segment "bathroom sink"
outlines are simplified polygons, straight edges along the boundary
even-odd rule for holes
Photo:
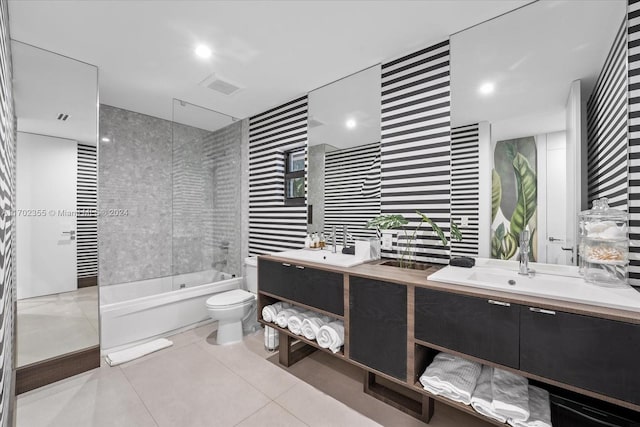
[[[618,308],[640,312],[640,293],[627,285],[615,287],[605,287],[588,283],[578,274],[577,267],[554,265],[538,263],[531,263],[530,267],[537,272],[531,276],[523,276],[518,274],[518,263],[512,261],[490,260],[480,258],[476,260],[476,266],[472,268],[467,268],[447,266],[430,275],[428,279],[434,281],[540,297]]]
[[[363,259],[356,258],[355,255],[341,254],[341,247],[336,254],[328,250],[311,250],[303,249],[281,252],[272,254],[275,256],[323,264],[342,267],[350,267],[361,264],[368,261]]]

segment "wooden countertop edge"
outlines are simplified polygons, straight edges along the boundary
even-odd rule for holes
[[[475,297],[493,299],[523,305],[603,318],[627,323],[640,324],[640,312],[595,305],[542,297],[530,296],[511,292],[499,291],[427,280],[427,276],[442,267],[434,267],[429,270],[409,270],[388,266],[382,266],[378,260],[351,267],[339,267],[271,255],[260,255],[259,258],[271,261],[290,263],[338,273],[351,275],[406,285],[444,291]]]

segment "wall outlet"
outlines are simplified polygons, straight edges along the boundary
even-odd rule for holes
[[[461,219],[461,226],[464,227],[468,227],[469,225],[469,217],[467,216],[462,216]]]
[[[384,233],[383,232],[382,237],[381,249],[386,250],[392,250],[393,245],[393,241],[392,239],[393,235],[390,233]]]

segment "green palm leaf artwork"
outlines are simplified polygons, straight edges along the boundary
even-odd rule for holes
[[[518,253],[519,235],[523,230],[529,230],[532,237],[530,244],[532,260],[537,258],[537,248],[533,243],[533,238],[536,234],[537,198],[537,179],[536,166],[537,158],[535,137],[528,137],[497,142],[494,152],[494,168],[492,172],[491,214],[492,218],[491,249],[491,257],[499,259],[511,259]]]

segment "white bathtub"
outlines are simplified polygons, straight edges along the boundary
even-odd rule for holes
[[[210,320],[205,307],[205,300],[214,294],[234,289],[242,288],[243,281],[242,277],[234,278],[229,274],[210,270],[201,272],[100,287],[101,352],[103,355],[116,350],[140,343],[203,323]]]

